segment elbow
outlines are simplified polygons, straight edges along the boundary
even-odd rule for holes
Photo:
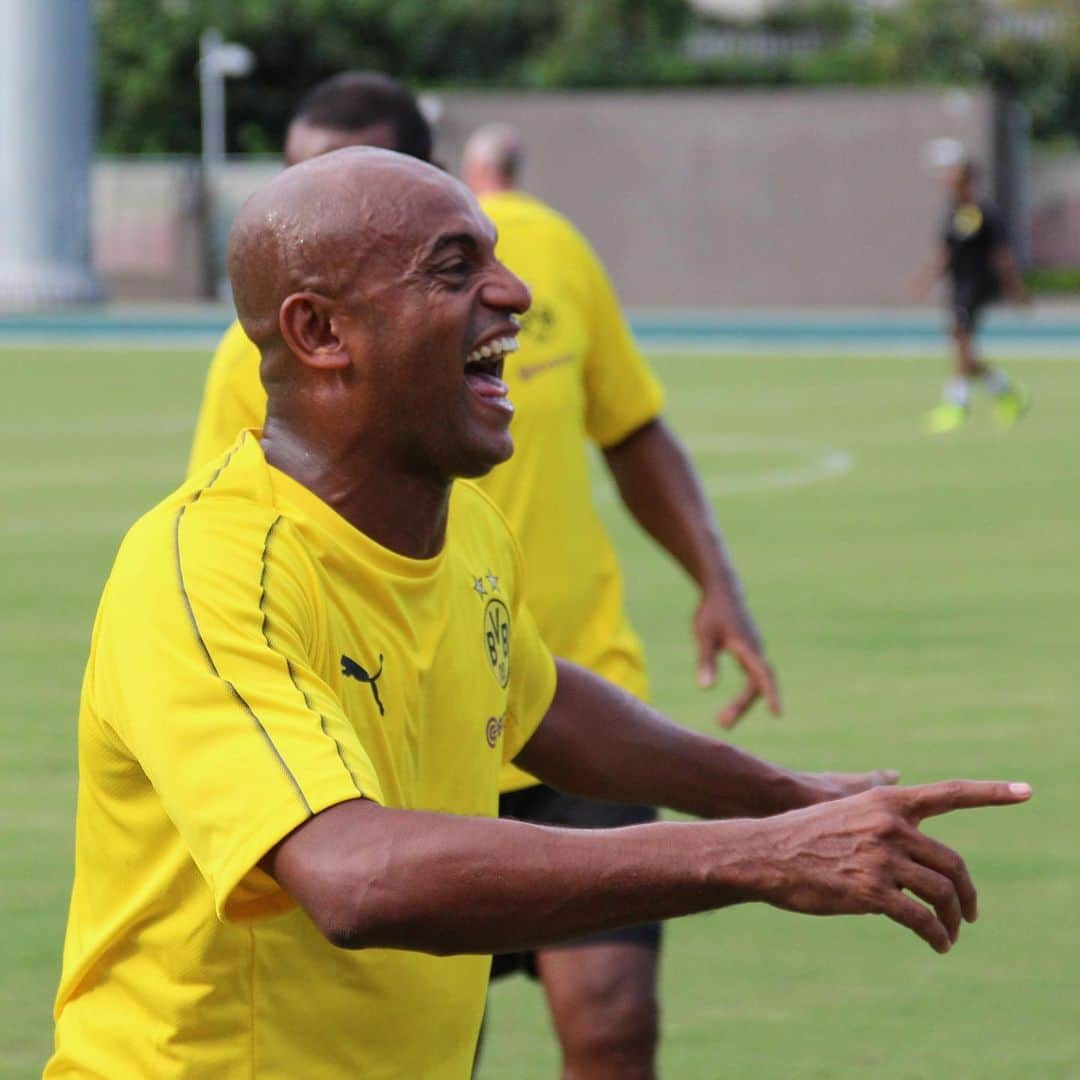
[[[462,951],[454,942],[438,934],[434,926],[427,925],[404,910],[391,911],[383,905],[352,904],[346,909],[315,921],[318,929],[330,944],[337,948],[348,950],[380,949],[399,949],[426,953],[440,957],[454,955]]]
[[[368,872],[362,875],[344,873],[328,888],[315,910],[308,910],[317,928],[330,944],[338,948],[352,950],[375,948],[407,949],[421,951],[434,951],[424,942],[424,912],[415,910],[415,903],[410,901],[410,891],[387,866],[380,872]]]
[[[378,892],[371,887],[370,882],[360,883],[348,880],[342,879],[328,888],[317,904],[311,906],[308,912],[316,927],[329,943],[338,948],[352,950],[382,947],[400,947],[389,903],[379,897]]]
[[[320,932],[330,944],[337,948],[349,950],[359,950],[377,946],[377,930],[376,925],[363,910],[355,912],[343,909],[336,909],[332,911],[318,914],[312,913],[313,921]]]

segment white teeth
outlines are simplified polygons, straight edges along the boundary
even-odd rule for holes
[[[517,350],[518,342],[516,338],[508,336],[501,339],[497,339],[474,350],[466,359],[467,364],[486,359],[496,358]]]

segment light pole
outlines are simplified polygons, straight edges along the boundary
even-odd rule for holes
[[[201,34],[198,66],[201,112],[201,152],[204,208],[205,248],[207,255],[208,279],[215,292],[220,292],[220,265],[218,234],[218,201],[216,197],[220,168],[226,160],[226,122],[225,79],[246,77],[254,68],[255,58],[253,52],[244,45],[225,42],[218,30],[209,27]]]

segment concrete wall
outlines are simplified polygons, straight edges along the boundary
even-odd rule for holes
[[[988,161],[991,135],[990,98],[953,92],[829,91],[703,91],[655,94],[504,95],[476,94],[444,95],[439,147],[456,168],[463,139],[479,123],[500,119],[520,128],[531,151],[525,167],[524,185],[565,212],[586,232],[611,270],[625,303],[650,306],[885,305],[905,303],[904,284],[925,256],[942,214],[942,194],[927,165],[926,148],[932,139],[951,138]]]
[[[1034,262],[1039,266],[1080,265],[1080,152],[1074,151],[1039,153],[1033,158],[1032,177],[1032,249]]]
[[[990,98],[955,92],[868,92],[844,91],[521,94],[471,93],[440,94],[437,153],[456,170],[463,141],[477,125],[499,119],[518,126],[529,147],[523,185],[562,210],[583,229],[606,262],[625,303],[648,307],[878,306],[905,303],[905,283],[926,255],[942,214],[942,193],[926,160],[933,139],[952,138],[988,161],[992,126]],[[200,244],[192,232],[189,167],[103,161],[95,175],[95,243],[98,265],[118,296],[162,288],[158,295],[189,298],[192,280],[200,280]],[[218,202],[226,214],[278,164],[229,164]],[[173,199],[157,187],[154,170],[172,168]],[[186,261],[184,270],[166,272],[167,253]],[[156,260],[153,271],[137,266],[144,254]]]

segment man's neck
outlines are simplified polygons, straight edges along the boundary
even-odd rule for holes
[[[360,531],[385,548],[411,559],[427,559],[438,555],[444,544],[452,482],[398,470],[367,448],[355,445],[345,449],[299,437],[296,433],[268,418],[261,442],[266,461],[310,490]]]

